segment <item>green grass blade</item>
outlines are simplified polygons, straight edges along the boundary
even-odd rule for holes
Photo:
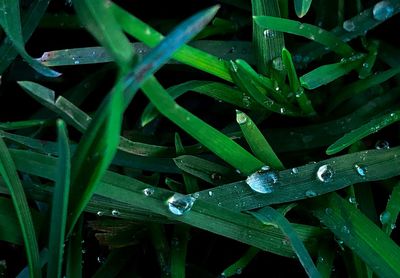
[[[78,221],[74,228],[68,241],[68,244],[66,250],[66,268],[65,273],[67,277],[82,278],[82,238],[83,218],[81,217]]]
[[[263,163],[257,159],[233,141],[217,130],[208,125],[198,118],[183,108],[176,104],[172,97],[170,97],[163,87],[158,82],[153,76],[143,84],[142,89],[146,95],[158,110],[164,115],[187,132],[206,147],[235,168],[240,170],[243,174],[249,174],[259,169],[263,166]],[[214,139],[209,141],[210,136]]]
[[[282,170],[285,168],[279,159],[266,139],[257,127],[250,117],[249,117],[244,113],[236,109],[236,120],[240,126],[241,129],[244,136],[252,151],[258,159],[275,169]]]
[[[36,60],[31,57],[25,50],[24,42],[21,25],[20,12],[19,1],[9,0],[0,0],[0,10],[2,11],[0,14],[0,24],[6,34],[8,38],[12,43],[17,51],[29,64],[33,68],[38,72],[46,76],[51,77],[59,77],[60,73],[46,67]]]
[[[304,268],[306,272],[309,277],[321,277],[316,267],[313,262],[311,257],[309,253],[293,228],[287,219],[281,214],[274,209],[268,206],[264,208],[254,212],[250,212],[251,216],[252,215],[266,225],[275,225],[279,227],[289,240],[300,262]]]
[[[10,193],[22,233],[29,267],[30,276],[35,277],[41,277],[41,269],[39,255],[38,244],[32,217],[24,191],[12,158],[2,138],[0,136],[0,174],[5,182]]]
[[[384,219],[383,223],[382,228],[383,231],[390,236],[392,232],[396,227],[396,223],[400,210],[400,185],[395,185],[393,189],[387,204],[385,211],[381,215],[381,219]]]
[[[3,130],[15,130],[28,128],[35,127],[40,127],[49,125],[54,122],[51,120],[28,120],[26,121],[20,121],[12,122],[0,123],[0,129]]]
[[[246,267],[260,251],[259,249],[252,247],[250,247],[242,257],[234,263],[225,269],[221,274],[222,277],[230,277],[236,275]]]
[[[339,195],[332,193],[312,202],[312,206],[313,214],[339,238],[366,263],[371,267],[374,272],[380,277],[396,277],[400,275],[400,248],[383,232],[364,215],[348,202],[342,199]]]
[[[321,66],[307,73],[300,77],[300,81],[302,86],[307,89],[311,90],[327,84],[345,75],[351,71],[359,67],[362,63],[362,57],[358,58],[352,59],[350,61],[346,60],[342,62],[331,64]]]
[[[344,57],[348,57],[354,54],[355,52],[348,44],[344,42],[329,31],[324,30],[319,27],[305,23],[302,23],[297,21],[286,19],[268,16],[257,16],[253,17],[255,22],[261,27],[265,29],[270,29],[282,32],[284,32],[304,37],[310,39],[323,45],[330,48],[333,51],[339,55]]]
[[[334,154],[342,150],[356,142],[366,137],[371,134],[375,133],[383,128],[396,122],[400,120],[400,109],[387,114],[377,117],[366,123],[358,128],[351,131],[340,138],[331,145],[330,145],[326,151],[327,154],[330,155]]]
[[[313,0],[294,0],[294,3],[296,15],[300,18],[301,18],[306,15],[311,5],[312,1]]]
[[[51,221],[49,241],[49,259],[47,273],[47,277],[61,277],[63,256],[63,248],[65,237],[65,233],[67,214],[69,193],[70,167],[70,154],[67,131],[65,123],[61,120],[57,121],[58,135],[58,154],[59,152],[57,180],[54,189],[51,214]]]
[[[375,64],[378,53],[379,45],[379,41],[372,40],[370,43],[367,47],[368,51],[368,53],[363,64],[362,65],[361,69],[359,71],[359,77],[360,79],[364,79],[371,75],[372,74],[372,70]]]
[[[327,243],[322,242],[319,249],[317,261],[317,265],[316,266],[319,272],[323,278],[330,278],[333,270],[333,265],[335,257],[335,253],[336,251],[333,246],[332,246]]]

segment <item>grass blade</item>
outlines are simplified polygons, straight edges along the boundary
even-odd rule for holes
[[[62,120],[57,121],[58,135],[58,154],[59,152],[57,180],[54,189],[51,214],[51,223],[49,241],[49,259],[47,273],[47,277],[61,277],[63,254],[63,248],[65,237],[65,232],[68,206],[70,173],[70,154],[67,131],[65,124]]]
[[[382,228],[383,231],[390,236],[392,232],[396,227],[396,223],[400,210],[400,185],[395,185],[393,189],[387,204],[385,211],[381,215]],[[383,218],[386,221],[382,221]]]
[[[2,138],[0,136],[0,173],[10,193],[21,229],[28,262],[29,268],[30,277],[41,277],[41,270],[38,244],[31,214],[24,191],[12,158]]]
[[[313,0],[294,0],[295,9],[296,15],[300,18],[301,18],[306,15],[311,5],[312,1]]]
[[[348,44],[344,42],[339,38],[330,32],[322,29],[316,26],[292,20],[275,17],[267,16],[254,16],[254,20],[260,27],[288,33],[308,38],[325,46],[330,48],[334,52],[343,57],[348,57],[354,54],[355,52]]]
[[[7,35],[8,38],[13,44],[18,53],[28,62],[30,66],[38,72],[46,76],[51,77],[56,77],[60,76],[60,73],[46,67],[36,60],[31,57],[26,51],[24,46],[24,42],[21,25],[19,1],[9,0],[0,0],[0,10],[2,11],[0,14],[0,24]]]
[[[266,225],[271,225],[279,227],[289,240],[300,262],[304,268],[306,272],[309,277],[321,277],[316,267],[313,262],[309,253],[287,219],[282,215],[278,212],[272,208],[268,206],[264,208],[254,212],[250,212],[251,216],[252,215]]]
[[[256,248],[252,247],[250,247],[242,257],[234,263],[225,269],[221,274],[222,277],[230,277],[236,275],[248,265],[259,252],[260,250]]]
[[[66,259],[66,277],[82,278],[82,237],[83,219],[81,216],[77,222],[70,237],[68,241]]]

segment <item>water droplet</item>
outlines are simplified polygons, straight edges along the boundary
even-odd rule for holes
[[[341,228],[341,232],[346,234],[350,234],[350,229],[345,225]]]
[[[383,140],[378,140],[375,145],[375,148],[378,149],[389,149],[390,147],[389,143],[387,142],[389,141]]]
[[[298,168],[294,167],[296,168],[292,168],[291,170],[291,174],[298,174],[299,172]]]
[[[219,181],[223,178],[222,177],[219,173],[212,173],[210,176],[210,178],[214,181]]]
[[[244,95],[242,101],[245,107],[249,107],[251,103],[250,97],[245,95],[245,97]]]
[[[300,23],[299,26],[300,31],[301,30],[304,29],[305,25],[304,27],[304,24]]]
[[[385,211],[381,213],[380,216],[380,222],[383,224],[388,224],[390,222],[391,218],[391,213],[389,211]]]
[[[102,211],[97,211],[96,215],[97,213],[97,216],[103,216],[104,214],[104,212]]]
[[[396,228],[396,224],[394,223],[393,222],[390,226],[390,227],[392,230]]]
[[[213,192],[212,191],[208,191],[208,194],[210,197],[213,196]]]
[[[284,110],[286,109],[282,107],[281,109],[280,107],[280,113],[283,114],[287,111]]]
[[[355,29],[355,25],[353,21],[351,20],[347,20],[343,22],[343,29],[349,32],[353,32]]]
[[[82,249],[81,251],[83,255],[84,254],[87,252],[86,249]]]
[[[357,164],[355,164],[354,167],[358,175],[361,175],[359,176],[365,177],[367,172],[367,171],[366,167],[361,166]]]
[[[176,193],[167,200],[168,206],[169,211],[175,215],[179,216],[182,215],[187,212],[191,209],[193,205],[195,200],[192,196],[180,194],[181,193]]]
[[[307,190],[305,193],[306,197],[311,198],[317,196],[317,193],[315,191],[311,190]]]
[[[285,68],[284,67],[282,60],[282,57],[277,57],[272,60],[272,64],[273,68],[279,71],[281,71]]]
[[[75,60],[74,63],[75,64],[79,64],[80,63],[79,60]]]
[[[193,198],[197,199],[197,197],[198,199],[200,195],[199,192],[196,192],[192,194]]]
[[[320,166],[317,172],[317,178],[322,182],[328,182],[332,181],[334,175],[334,171],[332,167],[329,165],[328,164]]]
[[[394,11],[394,7],[392,5],[389,1],[379,1],[373,8],[373,16],[375,20],[381,21],[385,20],[389,18],[393,15]]]
[[[241,125],[246,123],[247,122],[247,118],[246,114],[238,110],[236,110],[236,119],[237,123]]]
[[[353,204],[357,204],[356,198],[353,196],[352,196],[348,198],[349,203]]]
[[[150,195],[154,194],[154,189],[152,188],[145,188],[143,191],[143,192],[145,196],[152,196]]]
[[[365,62],[362,64],[363,68],[367,69],[368,67],[369,69],[369,64]]]
[[[120,212],[118,210],[114,209],[113,209],[111,213],[113,217],[114,215],[115,217],[120,215]]]
[[[278,175],[275,171],[271,170],[268,167],[268,170],[265,170],[261,169],[247,177],[246,182],[251,188],[253,190],[259,193],[264,193],[264,194],[273,192],[273,187],[278,181]]]
[[[237,268],[236,271],[237,276],[238,275],[242,274],[242,268]]]
[[[97,262],[101,264],[105,264],[104,263],[106,260],[106,258],[102,256],[98,256],[97,258]]]
[[[268,38],[273,38],[277,35],[276,34],[273,30],[269,29],[265,29],[264,32],[263,31],[265,37]]]

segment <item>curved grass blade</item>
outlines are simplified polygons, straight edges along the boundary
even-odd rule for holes
[[[266,29],[270,29],[282,32],[284,32],[304,37],[310,39],[323,45],[329,48],[333,51],[339,55],[343,57],[348,57],[354,54],[355,52],[348,44],[344,42],[339,38],[330,32],[322,29],[316,26],[292,20],[275,17],[267,16],[256,16],[252,19],[260,26]]]
[[[29,267],[29,272],[31,277],[41,277],[41,270],[38,246],[38,244],[31,214],[24,191],[12,158],[2,138],[0,136],[0,173],[10,193],[17,216],[22,234]]]
[[[319,67],[307,73],[300,77],[300,81],[302,86],[307,89],[315,89],[323,85],[325,85],[343,76],[353,70],[357,68],[362,64],[362,60],[363,56],[359,56],[361,57],[357,57],[337,63],[325,65]]]
[[[142,89],[146,95],[158,110],[164,115],[187,132],[207,148],[213,152],[235,168],[240,170],[243,174],[250,174],[259,169],[263,166],[263,163],[257,159],[233,141],[186,110],[178,105],[176,103],[154,77],[150,77],[142,86]],[[210,136],[214,140],[209,140]]]
[[[294,0],[294,3],[296,15],[300,18],[301,18],[306,15],[311,5],[312,1],[313,0]]]
[[[356,142],[366,137],[371,134],[375,133],[383,128],[396,122],[400,120],[400,110],[398,110],[375,118],[356,129],[353,130],[346,134],[331,145],[330,145],[326,151],[326,154],[331,155],[336,153],[342,150]]]
[[[51,77],[56,77],[60,76],[60,73],[46,67],[36,60],[31,57],[25,50],[24,42],[21,25],[19,1],[9,0],[0,0],[0,10],[3,12],[0,12],[0,24],[7,35],[8,38],[12,43],[17,51],[30,66],[38,72],[46,76]]]
[[[58,169],[57,178],[54,189],[51,213],[51,223],[49,235],[49,259],[47,271],[47,277],[61,277],[63,256],[63,249],[65,238],[65,232],[68,209],[68,205],[70,181],[70,152],[67,131],[65,123],[61,120],[57,120],[58,138],[58,150],[59,156],[57,168]]]
[[[266,139],[257,127],[250,117],[249,117],[244,113],[236,109],[236,120],[240,126],[240,127],[245,138],[255,156],[267,165],[275,169],[282,170],[285,168],[275,153]]]
[[[252,247],[250,247],[242,257],[234,263],[225,269],[221,274],[222,277],[230,277],[236,275],[250,263],[253,259],[259,252],[260,250],[256,248]]]
[[[382,229],[386,234],[390,236],[392,232],[396,227],[396,223],[400,210],[400,184],[399,186],[398,184],[394,186],[387,204],[385,211],[381,214]],[[382,220],[383,218],[384,220],[383,222]]]
[[[335,193],[333,193],[319,198],[309,203],[312,213],[339,238],[370,267],[380,277],[396,277],[400,275],[400,248],[383,232],[372,222],[352,205]]]
[[[271,225],[279,227],[289,240],[300,262],[304,268],[306,272],[309,277],[321,277],[316,267],[313,262],[311,257],[309,253],[293,228],[291,224],[285,217],[274,209],[268,206],[257,211],[249,212],[252,215],[259,220],[265,225]]]

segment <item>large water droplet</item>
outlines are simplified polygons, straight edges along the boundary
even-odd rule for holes
[[[386,1],[382,1],[375,4],[375,5],[373,9],[373,16],[375,20],[381,21],[385,20],[389,18],[393,15],[394,11],[394,8],[390,2]]]
[[[178,216],[182,215],[187,212],[191,209],[193,205],[195,200],[192,196],[180,194],[181,193],[176,193],[167,200],[168,206],[169,211],[175,215],[179,215]]]
[[[273,38],[277,35],[276,34],[273,30],[269,29],[265,29],[264,32],[263,31],[265,37],[268,38]]]
[[[378,140],[375,145],[375,148],[378,149],[389,149],[390,147],[389,143],[385,140]]]
[[[322,182],[328,182],[332,181],[334,175],[334,171],[332,167],[329,165],[328,164],[320,166],[317,172],[317,178]]]
[[[298,168],[294,167],[296,168],[292,168],[291,170],[291,174],[298,174],[299,172]]]
[[[355,29],[355,25],[353,21],[351,20],[347,20],[343,22],[343,29],[349,32],[353,32]]]
[[[390,222],[391,218],[391,213],[389,211],[385,211],[381,213],[380,216],[380,222],[383,224],[388,224]]]
[[[145,188],[143,191],[144,195],[146,196],[150,196],[154,194],[154,189],[152,188]]]
[[[247,121],[247,116],[242,112],[238,110],[236,110],[236,119],[237,123],[241,125],[246,123]]]
[[[358,165],[359,164],[355,164],[354,167],[358,175],[363,176],[361,177],[365,177],[367,172],[367,171],[366,167]]]
[[[272,170],[268,167],[260,170],[254,173],[247,177],[246,182],[251,188],[253,190],[259,193],[263,193],[264,194],[273,192],[273,187],[277,182],[278,184],[278,176],[277,172]]]

